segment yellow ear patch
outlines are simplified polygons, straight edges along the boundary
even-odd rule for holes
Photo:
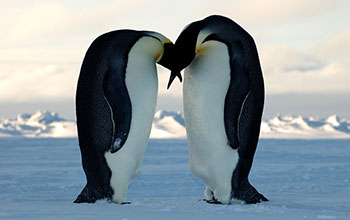
[[[160,61],[162,57],[164,52],[164,48],[163,47],[160,51],[159,49],[159,52],[156,57],[156,62],[159,62]]]
[[[208,50],[208,46],[206,43],[199,46],[196,46],[196,54],[199,54],[204,53]]]
[[[197,54],[199,48],[197,44],[195,47],[195,53]]]

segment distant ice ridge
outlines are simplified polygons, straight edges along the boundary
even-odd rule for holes
[[[150,137],[155,139],[170,138],[186,138],[185,122],[183,116],[181,112],[171,112],[160,110],[155,113],[155,114]]]
[[[62,118],[56,113],[48,111],[39,111],[39,110],[33,114],[19,114],[16,118],[6,119],[0,119],[0,137],[54,137],[58,138],[63,137],[77,137],[76,127],[76,123],[73,121],[68,121]]]
[[[340,119],[338,116],[334,115],[329,116],[328,118],[322,119],[316,117],[312,117],[304,118],[301,116],[295,116],[289,115],[283,116],[277,115],[271,119],[263,121],[261,127],[261,137],[266,138],[288,138],[295,139],[293,138],[304,139],[317,139],[340,138],[350,138],[350,120],[344,119]]]
[[[327,118],[307,117],[287,115],[285,116],[278,115],[274,117],[263,121],[261,127],[261,138],[301,139],[318,139],[341,138],[350,138],[350,120],[345,119],[341,119],[335,115],[332,115]],[[16,118],[8,119],[0,119],[0,137],[77,137],[76,124],[74,121],[69,121],[62,118],[56,113],[48,111],[38,111],[33,114],[19,114]],[[155,114],[150,137],[155,139],[186,138],[185,124],[183,116],[181,112],[171,112],[159,110]]]

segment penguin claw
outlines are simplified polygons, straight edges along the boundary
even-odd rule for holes
[[[259,203],[265,201],[269,201],[265,196],[259,193],[257,194],[252,197],[246,199],[245,202],[247,204],[254,204]]]
[[[86,185],[84,188],[73,203],[95,203],[97,200],[111,197],[111,192],[104,192],[100,189],[94,189],[93,187]]]

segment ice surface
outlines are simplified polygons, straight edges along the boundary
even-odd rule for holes
[[[68,219],[72,220],[81,219],[145,220],[152,219],[211,219],[278,220],[315,219],[350,219],[350,140],[290,140],[264,139],[260,141],[250,177],[252,184],[271,201],[254,205],[247,205],[237,202],[231,205],[222,205],[208,204],[202,201],[205,185],[199,180],[190,174],[188,162],[188,152],[186,140],[151,140],[147,148],[143,167],[140,175],[133,180],[129,187],[127,199],[132,204],[126,205],[120,205],[109,203],[103,200],[93,204],[76,204],[72,203],[85,184],[85,177],[82,169],[79,148],[76,138],[65,139],[45,138],[38,139],[28,138],[0,138],[0,220],[15,219]]]

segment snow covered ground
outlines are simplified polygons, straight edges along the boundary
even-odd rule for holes
[[[181,139],[155,140],[150,140],[145,157],[144,165],[140,175],[133,180],[129,188],[127,200],[132,204],[124,205],[111,204],[106,201],[100,201],[94,204],[76,204],[72,203],[85,184],[85,177],[81,167],[80,154],[76,138],[42,138],[38,139],[28,138],[0,138],[0,220],[15,219],[67,219],[71,220],[80,219],[87,220],[105,219],[124,220],[143,219],[236,219],[255,220],[259,219],[274,220],[319,219],[350,219],[350,139],[316,140],[294,140],[264,139],[260,141],[252,169],[250,180],[257,189],[271,201],[254,205],[248,205],[237,202],[230,205],[218,205],[208,204],[202,201],[203,197],[204,185],[200,180],[191,175],[188,164],[188,152],[186,140]]]

